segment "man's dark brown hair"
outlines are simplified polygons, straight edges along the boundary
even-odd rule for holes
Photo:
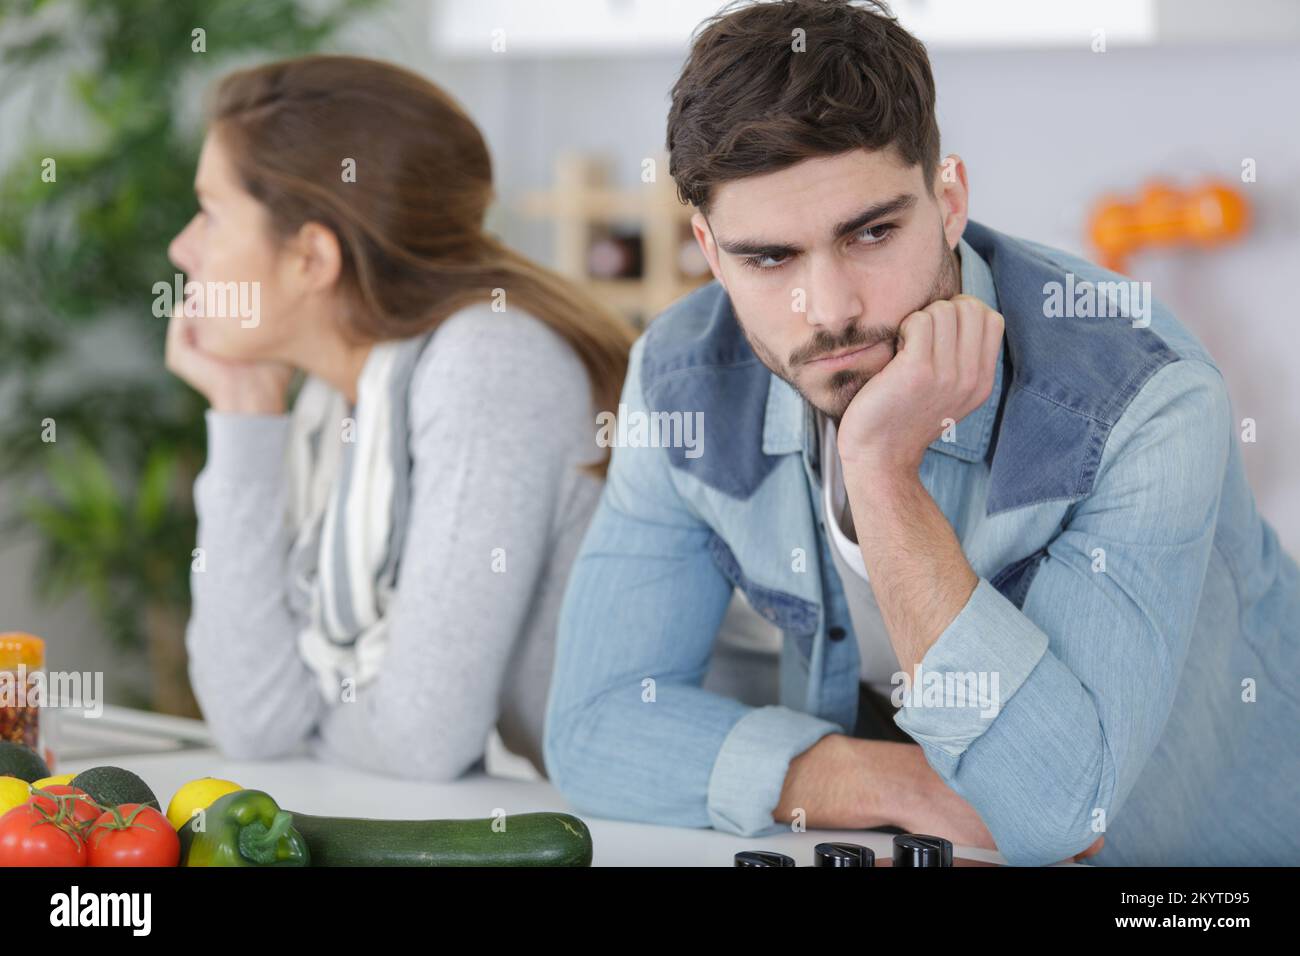
[[[673,91],[667,134],[670,168],[681,199],[705,212],[714,186],[732,180],[782,169],[809,158],[833,155],[859,148],[877,150],[892,146],[907,165],[921,164],[931,189],[938,162],[939,136],[935,115],[935,87],[925,47],[898,24],[885,4],[871,0],[772,0],[728,6],[703,24]],[[806,49],[797,53],[800,38]]]

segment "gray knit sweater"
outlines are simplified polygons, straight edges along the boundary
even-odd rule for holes
[[[445,321],[426,348],[411,383],[411,507],[381,673],[349,702],[328,702],[295,647],[301,625],[286,602],[286,564],[292,537],[286,522],[288,415],[241,415],[207,411],[208,459],[194,486],[203,569],[191,574],[193,609],[187,632],[190,677],[210,730],[221,749],[232,757],[258,760],[305,750],[330,761],[402,777],[446,781],[480,766],[494,724],[508,749],[528,758],[542,773],[542,729],[558,618],[566,577],[600,493],[600,482],[579,469],[599,456],[587,373],[571,347],[539,320],[522,312],[497,313],[482,305],[465,308]]]

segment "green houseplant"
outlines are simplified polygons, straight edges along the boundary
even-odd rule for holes
[[[149,657],[151,680],[142,703],[170,713],[197,714],[186,675],[183,641],[195,523],[189,490],[204,455],[203,400],[161,367],[165,322],[153,316],[154,285],[175,275],[166,255],[168,242],[195,211],[192,183],[200,143],[199,94],[221,71],[248,62],[320,50],[342,24],[377,0],[9,0],[0,10],[0,107],[18,147],[0,180],[0,437],[0,469],[5,489],[0,545],[34,536],[39,548],[33,583],[46,600],[84,592],[117,649]],[[65,97],[77,137],[13,135],[15,118],[44,109],[56,94]],[[136,370],[101,368],[99,349],[107,342],[113,352],[146,358]]]

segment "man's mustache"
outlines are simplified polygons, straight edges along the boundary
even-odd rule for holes
[[[897,354],[900,341],[898,328],[879,326],[864,328],[857,326],[851,326],[838,337],[825,332],[817,332],[810,342],[790,354],[789,363],[791,367],[850,350],[864,348],[883,342],[892,342],[893,352]]]

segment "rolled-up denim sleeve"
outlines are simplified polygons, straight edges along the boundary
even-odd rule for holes
[[[752,707],[701,688],[732,589],[707,548],[713,531],[678,494],[662,447],[615,447],[603,496],[571,573],[562,610],[544,734],[544,756],[550,780],[575,807],[598,816],[680,826],[716,828],[745,836],[777,829],[773,816],[790,761],[826,734],[843,730],[838,725],[783,706]],[[644,337],[634,348],[621,402],[623,415],[646,410],[638,378]]]
[[[910,688],[894,721],[921,745],[932,768],[981,815],[1003,856],[1012,864],[1045,864],[1065,859],[1090,845],[1119,810],[1164,730],[1179,684],[1213,544],[1221,489],[1232,439],[1231,409],[1221,374],[1205,362],[1184,359],[1162,367],[1145,384],[1110,431],[1092,492],[1069,510],[1064,528],[1048,545],[1019,608],[982,577],[969,600],[920,661],[921,681]],[[936,676],[977,689],[978,694],[926,694],[940,686]]]

